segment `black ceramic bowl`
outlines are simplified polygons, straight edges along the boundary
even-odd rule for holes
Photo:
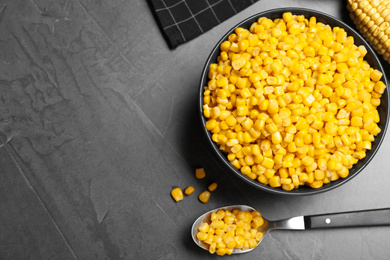
[[[249,28],[251,24],[258,20],[261,17],[266,17],[272,19],[281,18],[284,12],[290,12],[296,15],[303,15],[308,19],[313,16],[317,17],[317,22],[321,22],[330,26],[344,28],[348,35],[354,37],[355,45],[364,45],[368,52],[364,58],[373,68],[377,69],[383,73],[382,81],[388,86],[388,83],[383,69],[377,56],[374,51],[361,35],[349,26],[340,20],[325,13],[314,10],[299,8],[281,8],[266,11],[259,13],[248,18],[239,23],[227,32],[216,44],[208,58],[202,72],[200,83],[199,102],[199,110],[201,117],[202,126],[205,132],[207,139],[211,146],[213,151],[226,167],[239,178],[261,190],[277,194],[294,195],[306,195],[322,193],[338,187],[352,179],[364,169],[376,154],[384,138],[387,129],[389,116],[389,92],[387,88],[381,98],[381,103],[378,109],[380,116],[380,123],[378,124],[382,131],[375,137],[375,141],[372,144],[372,149],[366,153],[366,157],[353,166],[350,170],[349,174],[346,178],[337,180],[324,185],[320,188],[316,189],[306,186],[301,186],[297,189],[290,191],[286,191],[280,188],[274,188],[247,177],[234,167],[229,161],[226,154],[222,152],[216,144],[212,141],[210,132],[205,127],[207,119],[203,115],[203,88],[208,84],[208,73],[210,64],[217,63],[217,58],[220,53],[219,47],[237,27]]]

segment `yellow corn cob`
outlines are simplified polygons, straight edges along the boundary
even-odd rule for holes
[[[353,21],[358,29],[362,34],[365,38],[378,53],[382,55],[385,60],[390,63],[390,0],[348,0],[347,8],[350,12],[350,16]]]

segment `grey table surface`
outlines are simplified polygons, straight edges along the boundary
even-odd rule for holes
[[[352,26],[345,7],[346,1],[332,0],[262,0],[199,37],[172,50],[168,49],[146,0],[118,1],[71,0],[65,1],[33,0],[0,0],[0,259],[213,259],[217,257],[202,250],[193,243],[190,236],[191,223],[201,214],[216,207],[234,204],[247,204],[259,209],[266,218],[279,219],[302,215],[390,207],[390,139],[386,137],[377,155],[362,173],[340,188],[319,195],[294,197],[274,195],[257,190],[222,168],[205,142],[197,108],[198,83],[205,61],[216,42],[229,28],[250,15],[273,8],[292,6],[306,7],[325,12],[340,18]],[[268,234],[261,245],[249,254],[226,257],[230,259],[390,259],[390,227],[373,227],[326,230],[294,231],[275,231]],[[195,186],[195,193],[178,203],[174,203],[169,193],[174,186],[184,188],[190,185]],[[218,187],[207,204],[202,204],[196,196],[212,182],[218,182]],[[195,179],[195,168],[205,168],[208,177],[201,180]],[[384,64],[389,78],[390,72],[389,65]]]

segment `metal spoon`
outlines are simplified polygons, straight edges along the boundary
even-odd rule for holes
[[[264,234],[262,238],[263,239],[268,232],[275,229],[288,230],[305,230],[310,229],[333,228],[353,227],[372,226],[379,226],[390,225],[390,208],[386,208],[382,209],[377,209],[326,214],[307,216],[299,216],[282,220],[272,221],[264,219],[264,224],[257,229]],[[254,211],[255,209],[249,206],[243,205],[235,205],[231,206],[227,206],[212,210],[201,215],[192,225],[191,234],[194,241],[198,246],[206,250],[208,250],[205,243],[199,240],[196,236],[198,227],[205,222],[209,222],[211,214],[216,212],[221,209],[230,211],[231,213],[234,209],[238,209],[242,211]],[[244,250],[235,248],[232,254],[246,253],[254,249],[254,248]],[[262,241],[261,239],[256,246],[258,246]]]

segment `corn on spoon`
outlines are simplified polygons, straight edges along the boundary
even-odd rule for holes
[[[269,231],[278,229],[281,230],[306,230],[310,229],[333,228],[355,227],[372,226],[379,226],[390,225],[390,208],[386,208],[382,209],[378,209],[335,213],[307,216],[299,216],[287,219],[272,221],[264,219],[264,224],[257,229],[264,234],[262,238],[258,243],[257,246],[259,245]],[[198,227],[203,223],[209,221],[212,213],[216,213],[219,209],[231,211],[238,209],[242,211],[254,211],[255,209],[249,206],[243,205],[234,205],[232,206],[227,206],[212,210],[203,214],[192,224],[191,235],[195,243],[200,247],[206,250],[208,250],[205,243],[199,240],[196,236]],[[247,253],[255,248],[252,248],[244,250],[235,248],[232,254]]]

